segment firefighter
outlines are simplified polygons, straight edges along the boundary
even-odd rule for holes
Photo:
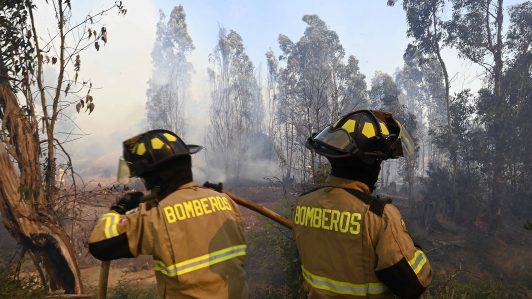
[[[244,262],[246,247],[239,209],[229,196],[211,189],[200,187],[193,181],[191,166],[191,155],[201,150],[201,146],[187,145],[174,133],[164,130],[152,130],[129,139],[123,142],[123,156],[130,172],[130,176],[141,178],[146,188],[156,195],[156,203],[142,202],[143,193],[137,192],[129,193],[118,199],[108,212],[102,216],[90,235],[89,248],[92,255],[103,261],[147,255],[152,255],[154,262],[154,267],[159,295],[164,298],[249,298],[245,275]]]
[[[405,128],[388,113],[380,111],[361,110],[349,113],[307,140],[306,147],[327,158],[331,165],[331,172],[324,185],[301,195],[298,199],[293,213],[294,231],[300,258],[303,277],[309,290],[308,298],[394,298],[394,295],[404,298],[418,298],[431,282],[431,268],[426,256],[420,248],[415,245],[407,230],[399,210],[390,202],[371,195],[377,181],[382,161],[412,153],[414,149],[413,143]]]

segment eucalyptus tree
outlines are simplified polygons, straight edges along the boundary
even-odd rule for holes
[[[186,16],[182,5],[175,6],[167,20],[165,14],[161,11],[156,33],[156,40],[151,55],[154,68],[147,92],[147,100],[146,104],[147,120],[150,129],[170,129],[182,137],[185,133],[185,122],[184,107],[189,94],[189,90],[193,68],[192,64],[187,59],[188,55],[194,50],[194,45],[187,29]]]
[[[320,177],[319,170],[323,164],[321,158],[305,149],[304,144],[307,137],[337,119],[341,114],[351,110],[365,107],[367,103],[367,96],[364,76],[360,72],[356,58],[351,55],[345,63],[345,51],[336,32],[330,29],[325,22],[316,15],[304,15],[303,20],[307,25],[302,37],[295,43],[282,33],[279,37],[279,45],[282,52],[279,61],[279,68],[277,77],[278,83],[277,126],[282,129],[278,141],[278,147],[286,150],[278,150],[281,159],[287,168],[284,172],[286,178],[297,177],[300,181],[307,182],[311,180],[317,181]]]
[[[214,52],[209,55],[211,66],[208,70],[211,89],[211,100],[209,126],[207,134],[208,151],[208,161],[213,165],[220,167],[227,176],[237,178],[245,160],[247,152],[255,135],[262,132],[262,123],[264,115],[261,92],[255,74],[255,69],[249,57],[246,53],[241,36],[233,30],[227,32],[225,28],[220,28],[217,43]]]

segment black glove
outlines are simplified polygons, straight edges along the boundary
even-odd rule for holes
[[[120,214],[124,214],[128,211],[137,208],[140,203],[141,198],[145,195],[141,192],[130,192],[125,194],[125,195],[121,197],[112,205],[110,209]]]
[[[209,188],[219,192],[223,192],[223,184],[220,182],[216,184],[212,183],[211,183],[207,181],[203,185],[203,187]]]

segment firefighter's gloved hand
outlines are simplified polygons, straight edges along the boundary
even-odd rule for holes
[[[223,184],[220,182],[216,184],[212,183],[211,183],[207,181],[203,185],[203,187],[209,188],[215,190],[219,192],[223,192]]]
[[[137,208],[140,203],[141,198],[145,195],[141,192],[129,192],[124,195],[117,200],[114,205],[111,206],[111,210],[115,211],[120,214],[124,214],[128,211]]]

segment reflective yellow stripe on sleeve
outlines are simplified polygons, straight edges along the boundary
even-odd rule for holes
[[[321,276],[316,275],[311,273],[302,266],[302,272],[305,280],[314,288],[329,291],[334,293],[341,294],[357,296],[361,296],[381,294],[388,290],[386,286],[382,283],[372,283],[356,284],[345,282],[335,280]]]
[[[172,265],[168,266],[159,260],[154,260],[155,263],[154,270],[162,273],[168,276],[174,276],[181,275],[203,268],[216,264],[241,256],[246,255],[246,251],[247,245],[237,245],[220,250],[216,251]]]
[[[105,221],[105,227],[104,231],[105,233],[106,239],[110,239],[111,238],[119,235],[117,227],[120,219],[120,215],[115,212],[110,212],[101,216],[101,221]]]
[[[413,258],[408,261],[409,264],[416,274],[416,275],[421,271],[422,267],[426,264],[427,260],[427,259],[424,253],[420,250],[416,250],[416,251]]]

